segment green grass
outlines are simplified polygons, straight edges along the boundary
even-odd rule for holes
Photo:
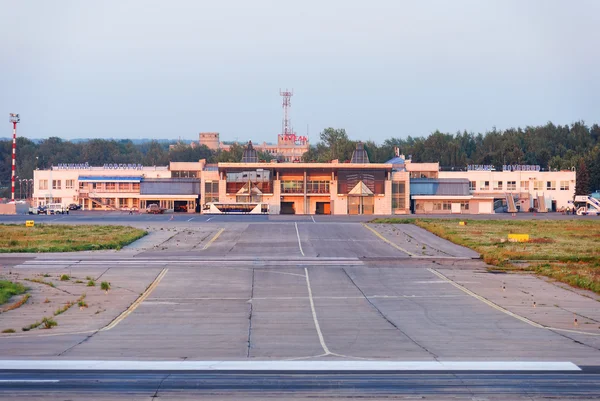
[[[4,333],[15,333],[15,330],[11,328],[7,329],[5,329],[1,332]]]
[[[471,248],[481,254],[485,262],[504,269],[529,270],[569,284],[573,286],[593,291],[600,294],[600,225],[598,221],[586,220],[575,219],[551,221],[545,220],[487,220],[443,219],[375,219],[371,223],[409,223],[414,224],[457,244]],[[530,242],[514,243],[506,241],[509,233],[530,235]],[[521,267],[518,261],[526,261],[528,267]],[[458,221],[466,221],[467,225],[459,226]]]
[[[27,291],[27,288],[22,285],[22,284],[9,281],[5,280],[0,280],[0,305],[6,303],[12,296],[22,294]]]
[[[30,282],[33,282],[46,285],[51,287],[55,287],[54,283],[45,281],[41,279],[37,278],[31,279],[27,278],[23,279]]]
[[[119,249],[146,235],[146,231],[131,227],[119,226],[79,225],[74,226],[66,225],[48,225],[40,224],[33,227],[26,227],[22,225],[11,225],[1,224],[0,229],[0,253],[21,252],[29,252],[33,253],[44,252],[66,252],[109,249]]]

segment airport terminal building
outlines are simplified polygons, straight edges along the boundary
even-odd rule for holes
[[[34,171],[34,206],[60,202],[65,206],[74,203],[81,205],[84,210],[144,210],[154,203],[167,212],[207,213],[230,213],[368,215],[443,214],[485,214],[503,211],[514,212],[535,210],[541,212],[564,209],[574,197],[575,171],[543,172],[536,166],[506,166],[500,171],[496,171],[490,166],[471,166],[465,171],[440,171],[439,163],[414,163],[400,155],[385,163],[370,163],[362,144],[358,144],[350,162],[341,163],[336,160],[326,163],[292,163],[260,162],[256,149],[249,142],[239,163],[207,164],[204,159],[197,162],[171,162],[169,166],[143,166],[135,164],[107,164],[103,166],[90,166],[86,164],[60,164],[49,169]]]

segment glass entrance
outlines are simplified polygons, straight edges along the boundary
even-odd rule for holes
[[[374,196],[348,196],[348,215],[370,215],[374,214]]]

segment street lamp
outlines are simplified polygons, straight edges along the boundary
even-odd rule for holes
[[[33,198],[33,182],[34,182],[33,178],[32,178],[28,180],[28,189],[29,197],[28,195],[27,199]]]

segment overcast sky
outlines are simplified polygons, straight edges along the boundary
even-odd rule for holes
[[[325,127],[345,128],[351,138],[381,142],[389,137],[424,136],[437,129],[447,133],[465,129],[479,133],[490,129],[543,124],[549,121],[565,125],[582,119],[589,124],[600,122],[600,1],[501,0],[473,1],[326,0],[116,1],[38,1],[16,0],[3,2],[0,29],[0,111],[7,117],[0,137],[11,137],[8,112],[21,113],[20,135],[34,138],[57,136],[65,138],[128,138],[197,139],[200,131],[220,131],[222,140],[274,141],[281,128],[282,111],[279,89],[293,88],[291,119],[297,134],[306,134],[308,125],[313,144]]]

